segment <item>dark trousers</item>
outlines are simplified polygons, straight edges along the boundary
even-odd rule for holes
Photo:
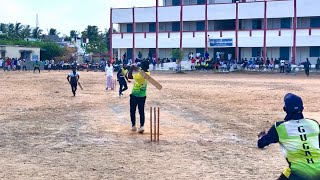
[[[26,66],[23,66],[22,71],[25,71],[23,70],[27,71],[27,70]]]
[[[135,97],[137,96],[130,95],[130,114],[132,125],[133,126],[137,125],[136,124],[136,109],[138,105],[138,107],[140,118],[140,125],[143,126],[144,126],[145,120],[145,116],[144,109],[145,105],[146,97]]]
[[[122,95],[122,92],[126,91],[128,89],[127,82],[123,79],[119,79],[119,84],[120,86],[119,91],[119,95]]]
[[[305,73],[308,77],[309,75],[309,71],[310,69],[309,68],[305,68]]]
[[[71,83],[70,86],[71,84],[71,89],[74,96],[76,95],[77,87],[77,83]]]
[[[34,67],[34,73],[37,68],[40,74],[40,68],[38,67]]]
[[[284,66],[280,66],[280,73],[284,73],[285,71],[285,67]]]

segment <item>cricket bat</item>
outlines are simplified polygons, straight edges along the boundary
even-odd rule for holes
[[[159,90],[163,89],[162,88],[162,85],[149,75],[145,72],[145,71],[141,70],[139,71],[142,76],[149,82],[153,85]]]
[[[81,90],[83,90],[82,84],[78,81],[78,84]]]

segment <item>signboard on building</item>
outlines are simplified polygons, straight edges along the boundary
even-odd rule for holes
[[[210,45],[210,47],[232,47],[233,45],[233,39],[231,38],[222,38],[218,39],[209,39]]]

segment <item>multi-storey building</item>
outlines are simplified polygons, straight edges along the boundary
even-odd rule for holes
[[[163,0],[163,6],[159,6],[158,0],[155,0],[156,7],[139,7],[116,9],[111,9],[110,18],[110,26],[114,28],[117,23],[119,32],[112,34],[111,46],[114,51],[118,51],[118,58],[126,52],[128,58],[136,59],[140,51],[145,58],[151,55],[158,58],[170,58],[172,49],[179,48],[183,50],[186,58],[189,52],[200,53],[204,55],[204,51],[208,51],[211,57],[215,58],[218,51],[221,57],[227,59],[230,53],[234,59],[261,57],[265,60],[273,58],[292,59],[292,63],[299,63],[309,58],[313,64],[320,56],[320,12],[318,8],[320,5],[320,0],[205,0]]]

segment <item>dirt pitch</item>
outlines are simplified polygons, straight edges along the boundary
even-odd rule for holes
[[[256,146],[257,135],[260,130],[268,129],[275,121],[283,119],[284,115],[281,110],[283,105],[282,98],[289,91],[302,96],[305,104],[305,116],[319,119],[320,76],[314,75],[308,78],[301,74],[296,76],[273,74],[228,74],[194,73],[181,74],[165,73],[153,73],[154,77],[161,82],[164,87],[160,92],[149,84],[146,108],[146,134],[140,135],[130,131],[129,108],[129,96],[132,84],[122,99],[117,96],[117,92],[105,91],[105,73],[89,72],[79,72],[85,91],[78,90],[77,97],[72,97],[71,91],[66,79],[67,72],[44,72],[40,74],[0,71],[0,179],[165,179],[275,179],[287,165],[281,153],[278,145],[272,145],[264,150],[259,150]],[[161,106],[161,135],[159,144],[150,144],[149,123],[149,106]]]

